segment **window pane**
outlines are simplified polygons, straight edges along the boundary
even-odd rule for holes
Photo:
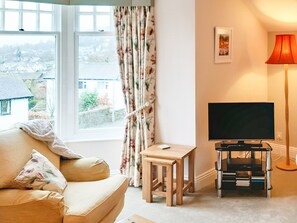
[[[4,29],[7,31],[18,31],[19,27],[18,21],[19,19],[19,13],[17,12],[5,12],[5,25]]]
[[[10,113],[10,100],[2,100],[4,101],[0,101],[0,105],[1,111],[0,115],[9,115]]]
[[[17,1],[5,1],[5,8],[14,9],[19,9],[19,2]]]
[[[110,12],[111,8],[110,6],[96,6],[96,11],[99,12]]]
[[[94,8],[93,6],[79,6],[79,11],[82,12],[93,12]]]
[[[54,118],[56,111],[55,106],[56,96],[55,92],[56,69],[56,45],[55,36],[51,35],[42,36],[40,35],[0,35],[0,84],[1,82],[0,99],[11,99],[11,104],[10,115],[7,115],[0,117],[0,129],[5,129],[17,122],[38,118],[54,120]]]
[[[116,53],[116,42],[114,37],[106,36],[79,36],[79,81],[78,87],[79,89],[79,128],[83,129],[103,127],[108,127],[123,126],[124,110],[124,104],[119,75],[119,70],[118,61]]]
[[[91,15],[81,15],[80,18],[80,31],[93,31],[94,27],[93,29],[93,16]]]
[[[40,16],[40,31],[52,31],[52,15],[50,14],[41,13]]]
[[[108,32],[113,32],[114,30],[113,14],[111,12],[112,7],[108,6],[98,6],[89,8],[83,9],[86,11],[88,10],[90,12],[83,12],[80,6],[77,15],[79,19],[78,30],[79,31],[92,31],[96,32],[102,30]],[[93,9],[96,8],[96,12],[95,12],[90,9]]]
[[[34,13],[29,13],[25,12],[27,13],[23,13],[23,26],[22,28],[26,31],[37,31],[36,26],[36,14]]]
[[[37,4],[36,3],[28,2],[23,2],[23,9],[32,10],[36,10],[37,8]]]
[[[0,30],[2,31],[4,29],[3,24],[4,26],[3,21],[3,13],[4,12],[0,11]]]
[[[96,20],[97,30],[111,31],[110,22],[110,16],[108,15],[98,15],[97,17],[96,15]]]
[[[50,4],[40,3],[40,10],[45,11],[52,11],[53,10],[53,6]]]

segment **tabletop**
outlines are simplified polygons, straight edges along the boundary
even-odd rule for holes
[[[158,143],[153,145],[141,152],[141,154],[146,156],[153,157],[163,158],[172,159],[182,159],[189,155],[192,151],[196,149],[196,146],[183,145],[171,144],[166,143],[166,145],[169,145],[170,147],[171,148],[162,149],[158,146],[163,145],[165,144],[163,143]]]

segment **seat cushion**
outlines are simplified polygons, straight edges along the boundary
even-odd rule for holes
[[[60,157],[49,150],[43,142],[36,140],[31,137],[26,133],[19,129],[15,128],[16,129],[12,129],[0,132],[0,161],[1,165],[0,172],[0,188],[9,188],[13,180],[19,173],[31,157],[32,150],[35,149],[47,158],[55,167],[59,169],[60,165]]]
[[[99,222],[118,204],[119,200],[123,198],[128,185],[127,179],[124,176],[118,175],[116,176],[112,176],[103,180],[98,181],[80,182],[69,182],[64,192],[64,199],[65,205],[68,209],[64,216],[64,220],[63,223],[95,223]]]

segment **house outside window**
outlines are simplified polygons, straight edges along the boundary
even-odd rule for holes
[[[1,111],[0,115],[9,115],[11,112],[11,100],[4,100],[0,101],[0,113]]]
[[[79,81],[79,83],[77,84],[79,84],[78,88],[81,89],[86,89],[87,88],[87,84],[86,81]]]

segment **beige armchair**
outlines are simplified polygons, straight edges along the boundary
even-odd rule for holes
[[[109,176],[109,168],[105,161],[97,158],[83,158],[75,160],[63,160],[57,155],[50,151],[44,143],[34,139],[21,130],[17,129],[8,130],[0,132],[0,223],[83,223],[114,222],[116,218],[122,210],[124,203],[124,197],[128,184],[126,178],[120,175],[114,176]],[[68,182],[68,184],[62,195],[56,192],[43,190],[32,190],[10,189],[11,182],[18,174],[31,156],[32,149],[36,150],[47,158],[53,165],[59,169]]]

